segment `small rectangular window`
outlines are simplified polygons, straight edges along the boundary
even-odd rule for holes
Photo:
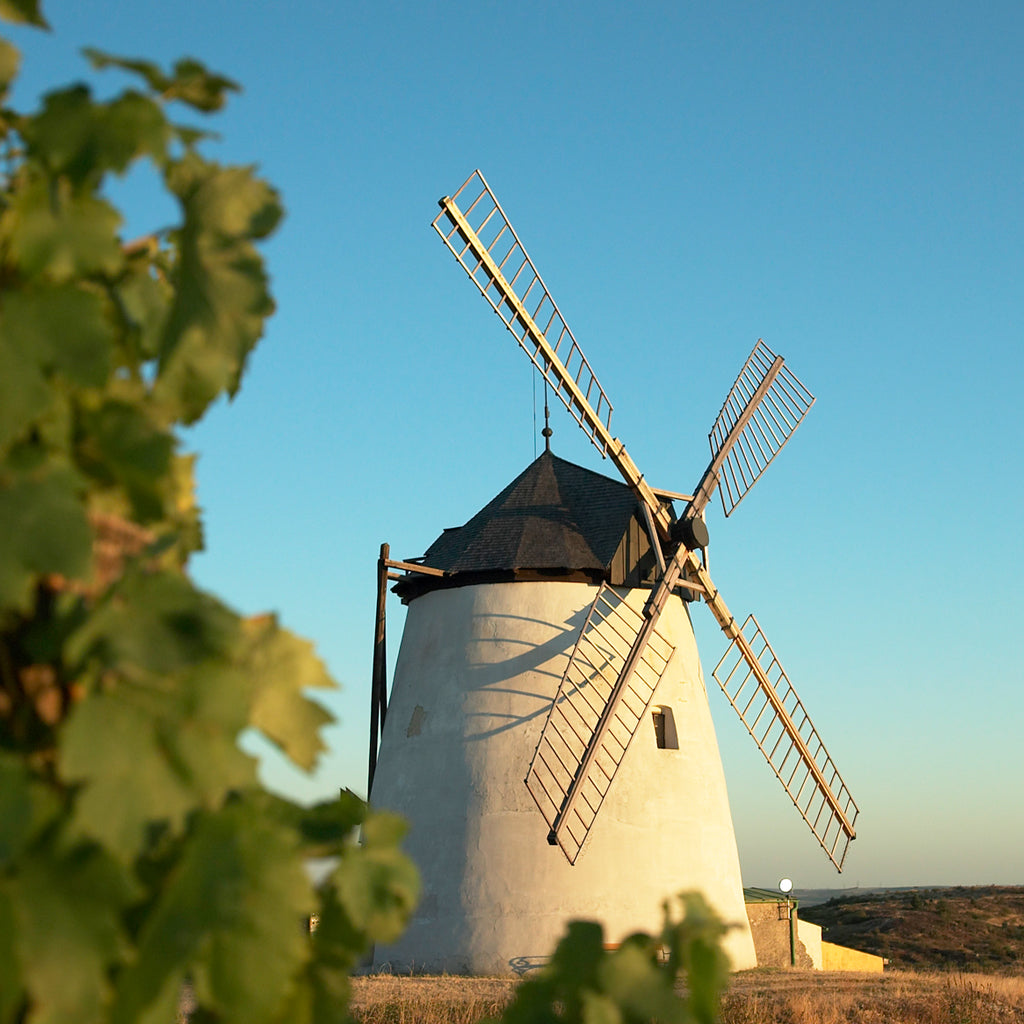
[[[666,717],[664,711],[659,708],[655,708],[652,713],[654,725],[657,749],[666,749]]]
[[[674,750],[679,748],[677,733],[671,708],[664,706],[655,706],[652,710],[652,714],[657,748]]]

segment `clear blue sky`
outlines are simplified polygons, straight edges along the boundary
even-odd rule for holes
[[[1024,882],[1024,673],[1021,669],[1024,188],[1024,7],[1017,3],[544,4],[281,3],[64,1],[46,5],[53,33],[8,32],[27,52],[17,103],[31,104],[42,88],[85,77],[110,90],[120,78],[91,75],[77,50],[84,45],[166,61],[190,53],[245,85],[217,126],[225,141],[210,150],[226,162],[256,163],[283,194],[289,218],[265,250],[279,307],[236,402],[216,409],[186,440],[198,452],[209,549],[193,565],[198,581],[246,613],[270,608],[315,643],[344,689],[325,700],[341,723],[328,733],[331,751],[311,780],[267,764],[267,779],[304,799],[364,786],[376,549],[387,540],[398,557],[419,555],[443,527],[461,524],[528,464],[535,452],[530,365],[429,228],[440,195],[454,191],[474,167],[482,167],[617,406],[612,426],[653,483],[688,491],[706,463],[706,433],[733,378],[759,335],[783,356],[819,399],[799,432],[735,517],[710,513],[712,573],[735,612],[756,612],[862,808],[858,839],[838,880],[712,681],[712,698],[747,883],[768,885],[787,873],[801,886]],[[134,234],[165,224],[173,214],[141,179],[119,190]],[[611,474],[560,408],[553,422],[557,454]],[[725,645],[705,608],[693,611],[707,676]],[[397,650],[402,610],[392,604],[391,655]]]

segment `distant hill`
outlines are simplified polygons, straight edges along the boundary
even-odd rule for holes
[[[799,916],[822,926],[824,940],[884,956],[895,969],[954,969],[999,972],[1024,970],[1024,887],[972,887],[927,888],[845,892],[813,906],[814,894],[809,891],[800,902]]]

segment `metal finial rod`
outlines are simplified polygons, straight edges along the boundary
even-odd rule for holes
[[[546,378],[545,380],[545,396],[544,413],[545,425],[541,435],[545,438],[545,451],[550,453],[550,441],[553,431],[550,427],[549,422],[550,412],[548,404],[548,386]]]

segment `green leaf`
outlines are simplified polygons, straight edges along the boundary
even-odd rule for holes
[[[17,924],[10,898],[4,884],[0,881],[0,1024],[12,1024],[23,1019],[23,1014],[17,1012],[22,1008],[25,997],[21,968],[17,958],[15,941],[17,932]]]
[[[199,1004],[230,1019],[258,1024],[276,1019],[296,973],[310,957],[310,945],[302,932],[302,917],[315,911],[315,897],[300,860],[295,834],[278,823],[266,819],[243,799],[199,818],[169,884],[164,889],[140,937],[137,959],[120,980],[112,1020],[117,1024],[133,1024],[156,996],[187,973],[191,975]]]
[[[43,179],[36,179],[17,191],[4,214],[0,230],[8,237],[11,256],[16,266],[29,277],[45,276],[53,282],[95,274],[115,274],[124,261],[117,234],[121,221],[120,213],[106,201],[87,194],[75,195],[66,181],[49,182]]]
[[[174,79],[165,94],[166,98],[177,100],[204,112],[212,112],[222,108],[226,100],[226,93],[230,91],[239,92],[239,86],[227,77],[208,71],[203,64],[191,58],[176,61],[174,68]]]
[[[62,856],[46,847],[27,860],[6,886],[16,924],[13,944],[32,1003],[31,1024],[89,1024],[101,1021],[110,998],[109,970],[121,959],[125,945],[119,922],[121,911],[136,894],[126,872],[99,849],[79,847]]]
[[[104,482],[115,481],[123,486],[132,503],[134,518],[141,523],[165,518],[164,499],[167,479],[176,438],[151,420],[146,409],[125,401],[109,400],[95,410],[83,415],[83,425],[87,431],[88,441],[84,454],[91,458],[85,464],[92,475]]]
[[[50,405],[52,397],[51,389],[33,354],[27,353],[11,345],[4,336],[0,327],[0,451],[12,442],[25,436],[37,420],[45,414]]]
[[[175,572],[148,573],[130,569],[114,587],[85,624],[69,639],[65,652],[65,660],[79,671],[88,663],[136,680],[157,682],[161,677],[200,665],[208,659],[221,659],[225,666],[236,653],[240,629],[238,617],[217,600],[199,590],[186,578]]]
[[[207,70],[203,64],[191,58],[185,58],[175,63],[172,75],[167,75],[154,63],[140,59],[119,57],[93,48],[86,48],[83,53],[95,68],[100,70],[113,67],[139,75],[153,91],[166,100],[177,100],[204,112],[212,112],[222,108],[226,100],[226,92],[239,90],[239,86],[232,80]]]
[[[4,295],[0,309],[0,343],[20,352],[25,359],[34,358],[42,369],[59,371],[71,381],[87,387],[101,387],[110,373],[112,336],[101,296],[72,282],[51,287],[24,288]]]
[[[139,75],[155,93],[163,93],[169,86],[170,80],[155,63],[139,59],[125,58],[118,57],[92,47],[84,47],[82,53],[95,69],[102,70],[113,67]]]
[[[0,98],[5,95],[18,73],[20,65],[20,51],[5,39],[0,39]]]
[[[0,482],[0,588],[0,608],[11,607],[27,612],[31,608],[34,583],[43,575],[56,574],[73,579],[87,579],[91,571],[92,535],[78,492],[79,482],[69,471],[54,469],[37,476]]]
[[[38,0],[0,0],[0,18],[10,22],[28,24],[47,29],[50,27],[41,13]]]
[[[153,275],[149,260],[137,258],[130,260],[125,272],[114,288],[114,293],[120,303],[122,312],[132,332],[136,351],[133,365],[156,358],[159,353],[160,341],[169,310],[173,292],[165,281]]]
[[[168,171],[168,184],[181,200],[185,215],[184,224],[174,237],[180,249],[180,259],[171,277],[176,293],[163,338],[154,394],[188,424],[199,418],[210,403],[223,392],[236,393],[249,353],[262,334],[264,320],[274,310],[263,266],[251,241],[265,236],[276,225],[282,211],[275,192],[245,168],[219,168],[188,157]]]
[[[363,844],[346,848],[329,879],[350,922],[371,941],[391,942],[402,933],[417,902],[420,890],[419,875],[411,861],[398,849],[397,839],[407,828],[398,816],[382,813],[368,814],[363,826]]]
[[[622,1024],[623,1016],[616,1002],[607,996],[589,990],[582,992],[582,1008],[581,1019],[584,1024]]]
[[[31,776],[21,760],[4,752],[0,752],[0,869],[4,869],[8,864],[18,858],[43,826],[55,816],[59,809],[57,798],[50,790]],[[0,1022],[4,1019],[0,1013]]]
[[[322,802],[308,807],[294,803],[267,791],[251,799],[259,801],[261,813],[278,821],[295,831],[300,838],[306,854],[311,857],[327,857],[338,853],[352,841],[355,830],[366,818],[368,808],[366,803],[349,790],[342,790],[338,799]],[[401,835],[406,831],[403,823]]]
[[[259,729],[303,769],[310,770],[324,747],[320,734],[321,727],[333,720],[327,710],[302,696],[305,688],[332,688],[336,686],[310,643],[278,627],[275,617],[261,616],[244,621],[248,642],[241,666],[254,687],[250,724]]]
[[[162,691],[122,683],[110,693],[90,694],[74,708],[66,725],[59,755],[59,770],[65,781],[82,786],[75,802],[73,825],[76,833],[100,841],[127,864],[141,851],[151,825],[167,821],[175,834],[181,831],[188,815],[199,807],[217,808],[230,791],[256,783],[255,763],[236,746],[240,720],[244,720],[244,699],[232,690],[244,690],[244,680],[209,668],[177,683],[169,679]]]
[[[159,105],[149,98],[135,92],[128,92],[113,100],[104,109],[96,144],[101,150],[95,164],[121,173],[134,160],[145,155],[152,156],[158,163],[164,160],[171,129]]]
[[[136,92],[127,92],[106,103],[95,103],[88,88],[82,84],[50,93],[45,97],[43,110],[39,114],[23,120],[20,126],[31,156],[40,161],[52,175],[67,175],[74,183],[98,185],[106,171],[123,172],[135,158],[148,154],[159,162],[164,157],[171,130],[159,105],[151,99]]]

